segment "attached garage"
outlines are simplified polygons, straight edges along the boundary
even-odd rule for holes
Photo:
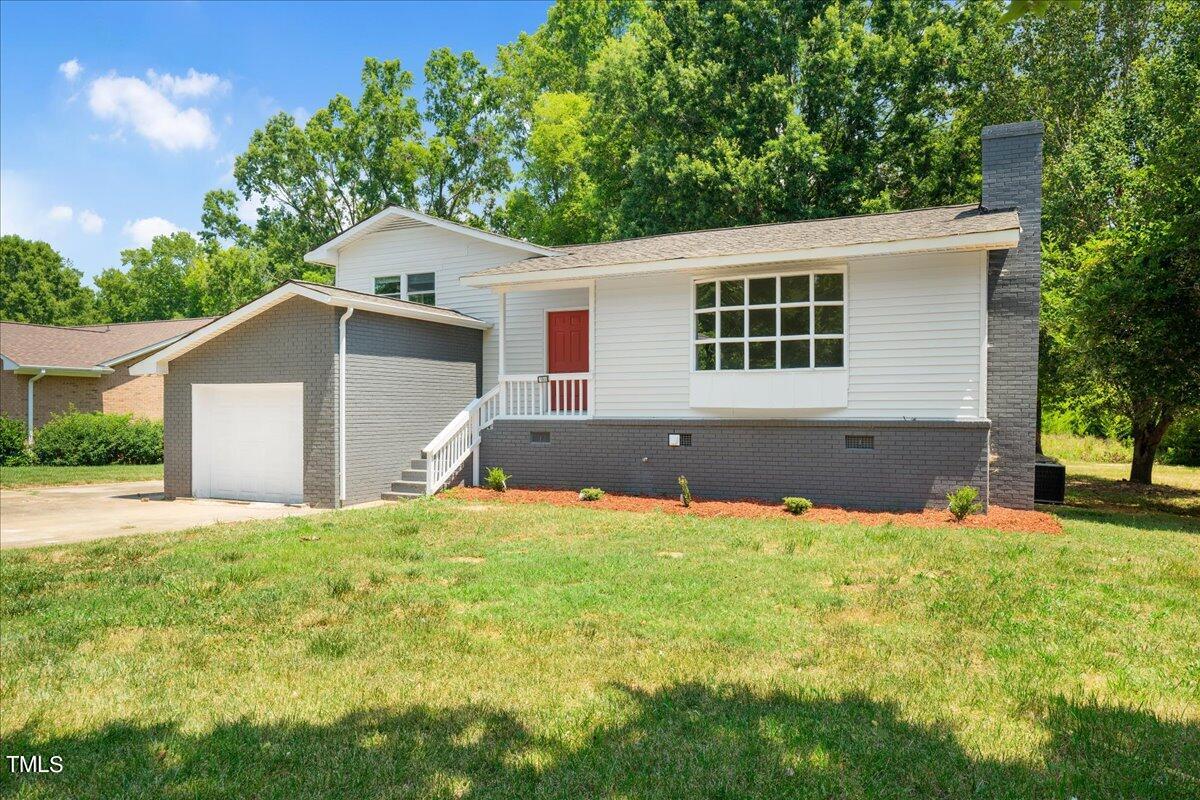
[[[293,280],[134,366],[131,371],[164,375],[164,485],[167,496],[310,504],[327,508],[379,498],[427,444],[482,388],[482,335],[488,324],[454,311]]]

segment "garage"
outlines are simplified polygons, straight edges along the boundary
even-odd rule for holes
[[[487,323],[451,310],[291,280],[249,304],[209,324],[130,368],[131,374],[163,375],[164,431],[164,494],[169,498],[190,497],[307,504],[318,507],[334,507],[380,499],[420,455],[423,447],[482,391],[482,342]]]
[[[304,438],[302,382],[271,384],[192,384],[192,495],[199,498],[220,498],[281,503],[303,502]]]

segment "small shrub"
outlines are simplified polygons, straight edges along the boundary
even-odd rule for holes
[[[163,458],[163,425],[161,421],[135,419],[130,415],[70,412],[55,416],[35,433],[33,449],[37,459],[42,464],[58,466],[84,466],[114,464],[146,464],[161,463]]]
[[[485,485],[489,488],[499,492],[503,492],[507,490],[507,480],[513,476],[505,474],[502,468],[497,466],[488,468],[485,479]]]
[[[803,514],[812,508],[812,502],[806,498],[800,497],[783,497],[783,504],[786,510],[793,515],[799,515]]]
[[[9,466],[15,466],[27,463],[26,446],[26,427],[24,421],[16,418],[0,416],[0,465]]]
[[[681,491],[680,501],[684,507],[689,507],[692,502],[692,497],[687,478],[681,475],[678,479],[678,483]]]
[[[957,520],[961,521],[971,514],[976,513],[982,510],[982,504],[978,502],[979,491],[972,486],[963,486],[947,494],[948,509]]]
[[[597,487],[584,487],[579,494],[579,499],[583,501],[598,501],[606,494],[603,490]]]

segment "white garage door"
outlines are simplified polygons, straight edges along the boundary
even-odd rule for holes
[[[195,497],[295,503],[303,502],[303,383],[280,384],[194,384],[192,388],[192,490]]]

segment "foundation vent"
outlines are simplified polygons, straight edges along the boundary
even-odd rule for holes
[[[537,444],[549,444],[551,440],[549,431],[530,431],[530,442]]]
[[[870,435],[845,435],[845,448],[852,450],[875,450],[874,437]]]

